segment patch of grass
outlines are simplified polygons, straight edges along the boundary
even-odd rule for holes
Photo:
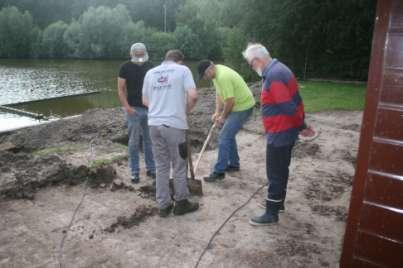
[[[110,158],[102,159],[98,159],[91,162],[90,167],[93,168],[97,168],[106,165],[110,165],[116,162],[127,159],[127,154],[119,154],[121,155],[116,155]]]
[[[63,145],[65,146],[52,147],[46,148],[33,152],[34,155],[43,156],[49,155],[52,154],[60,154],[75,151],[80,149],[82,147],[79,145]]]
[[[316,112],[334,110],[363,110],[365,101],[366,84],[337,83],[335,82],[308,82],[300,82],[300,90],[304,103],[306,112]]]

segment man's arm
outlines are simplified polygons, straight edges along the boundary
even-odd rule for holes
[[[136,112],[134,108],[130,106],[127,100],[127,94],[126,83],[126,79],[125,79],[118,77],[118,96],[121,104],[127,113],[132,114],[133,114]]]
[[[232,97],[225,100],[223,105],[224,107],[222,113],[216,118],[215,122],[220,124],[223,125],[228,116],[232,111],[233,108],[235,104],[235,99],[236,98]]]
[[[215,111],[213,115],[212,116],[212,121],[217,121],[215,120],[219,117],[224,105],[222,100],[220,96],[217,94],[216,94]]]
[[[196,89],[195,88],[187,91],[187,113],[190,113],[192,111],[196,104],[198,99],[198,94]]]
[[[149,105],[149,101],[147,97],[143,96],[142,98],[142,102],[144,106],[148,107]]]
[[[144,78],[142,92],[142,102],[144,106],[149,107],[149,103],[148,92],[149,88],[148,90],[149,81],[148,83],[149,78],[148,73],[147,73]]]
[[[224,107],[222,112],[220,116],[221,118],[225,120],[232,111],[233,108],[235,104],[235,99],[236,98],[232,97],[227,99],[224,101]]]

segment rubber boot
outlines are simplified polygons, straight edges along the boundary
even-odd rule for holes
[[[265,199],[266,200],[262,200],[262,202],[258,202],[258,206],[261,208],[266,209],[266,204],[267,200]],[[279,213],[284,213],[285,211],[285,207],[284,202],[286,201],[282,201],[280,206],[279,209]]]
[[[275,224],[278,222],[278,215],[281,204],[281,202],[278,202],[266,201],[266,210],[264,214],[260,216],[252,217],[254,218],[250,219],[249,223],[254,226],[263,226]]]

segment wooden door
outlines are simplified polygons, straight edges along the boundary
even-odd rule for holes
[[[403,0],[378,0],[368,84],[363,122],[360,141],[356,173],[354,181],[349,213],[340,267],[396,267],[403,268]]]

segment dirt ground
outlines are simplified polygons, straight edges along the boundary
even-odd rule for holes
[[[127,161],[127,148],[117,142],[125,140],[124,117],[117,109],[91,111],[73,120],[65,120],[0,136],[0,267],[61,267],[89,267],[193,267],[211,236],[230,213],[242,204],[265,182],[265,139],[262,133],[260,118],[256,113],[237,137],[241,158],[241,172],[229,174],[221,183],[203,184],[204,197],[196,197],[202,206],[198,212],[180,217],[171,216],[165,219],[159,218],[151,180],[143,175],[141,185],[131,185]],[[271,227],[252,227],[248,222],[250,217],[263,211],[257,204],[265,198],[267,188],[263,189],[251,202],[231,219],[215,239],[200,263],[200,267],[338,267],[357,150],[362,112],[325,112],[308,115],[307,121],[322,133],[315,141],[298,144],[295,149],[291,168],[285,214],[281,214],[279,224]],[[191,137],[194,148],[198,149],[207,132],[209,124],[207,113],[212,103],[203,102],[191,118],[192,130]],[[203,158],[197,177],[208,175],[217,154],[213,144]],[[71,228],[67,230],[75,209],[80,202],[85,195]],[[212,92],[207,92],[201,97],[207,99]],[[64,236],[63,250],[59,249]]]

